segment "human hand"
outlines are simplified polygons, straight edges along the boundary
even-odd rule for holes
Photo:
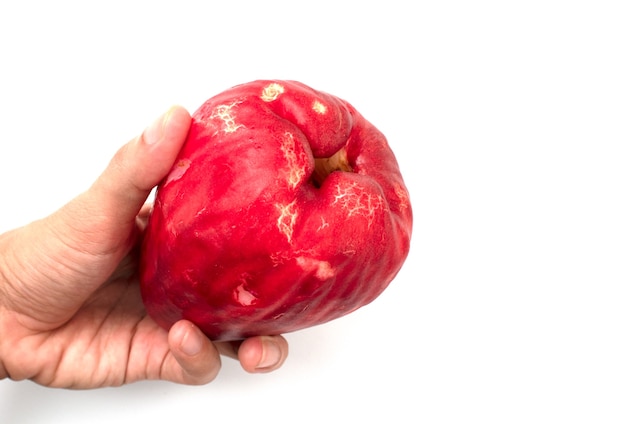
[[[149,209],[144,204],[152,189],[169,171],[186,136],[191,120],[187,110],[175,106],[136,138],[119,150],[103,173],[88,190],[48,217],[0,235],[0,378],[29,379],[46,386],[73,388],[89,388],[120,385],[146,379],[161,379],[187,384],[204,384],[215,378],[221,366],[220,354],[237,358],[247,372],[269,372],[281,366],[287,355],[288,345],[282,336],[253,337],[237,343],[212,343],[189,321],[179,321],[167,332],[148,317],[142,303],[137,278],[138,250]]]

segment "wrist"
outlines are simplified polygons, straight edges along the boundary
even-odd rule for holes
[[[4,311],[4,307],[0,305],[0,380],[3,380],[9,376],[4,363],[5,352],[4,345],[4,335],[2,329],[4,328],[3,321],[4,323],[3,317],[5,313]]]
[[[5,355],[5,346],[6,341],[5,326],[6,319],[5,294],[5,290],[7,283],[4,270],[4,259],[3,250],[0,249],[0,380],[3,380],[9,376],[4,365]],[[0,246],[2,245],[2,235],[0,235]]]
[[[7,323],[9,314],[8,301],[9,288],[10,284],[9,277],[8,261],[10,242],[8,240],[12,231],[0,234],[0,381],[10,376],[7,370],[6,362],[8,359],[8,354],[7,350],[10,344],[10,327]]]

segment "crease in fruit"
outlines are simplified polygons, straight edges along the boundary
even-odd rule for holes
[[[345,147],[343,147],[330,157],[324,158],[315,158],[315,169],[311,178],[314,185],[319,188],[330,174],[337,171],[349,172],[353,172],[353,168],[350,164]]]

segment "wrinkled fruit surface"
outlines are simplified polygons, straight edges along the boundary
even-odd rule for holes
[[[408,254],[412,227],[412,212],[409,197],[396,160],[385,137],[347,102],[294,81],[256,81],[234,87],[210,99],[195,112],[188,137],[170,173],[158,187],[153,211],[146,230],[140,272],[142,296],[149,315],[165,329],[182,318],[192,321],[214,340],[231,340],[257,335],[280,334],[316,325],[345,315],[375,299],[396,276]]]

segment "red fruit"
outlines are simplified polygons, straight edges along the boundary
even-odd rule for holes
[[[182,318],[192,321],[214,340],[232,340],[250,336],[285,333],[322,323],[340,317],[374,300],[398,273],[408,254],[412,227],[412,212],[408,194],[395,158],[384,136],[345,101],[292,81],[256,81],[234,87],[208,100],[194,115],[188,137],[170,173],[159,186],[143,244],[141,271],[142,296],[149,315],[165,329]]]

